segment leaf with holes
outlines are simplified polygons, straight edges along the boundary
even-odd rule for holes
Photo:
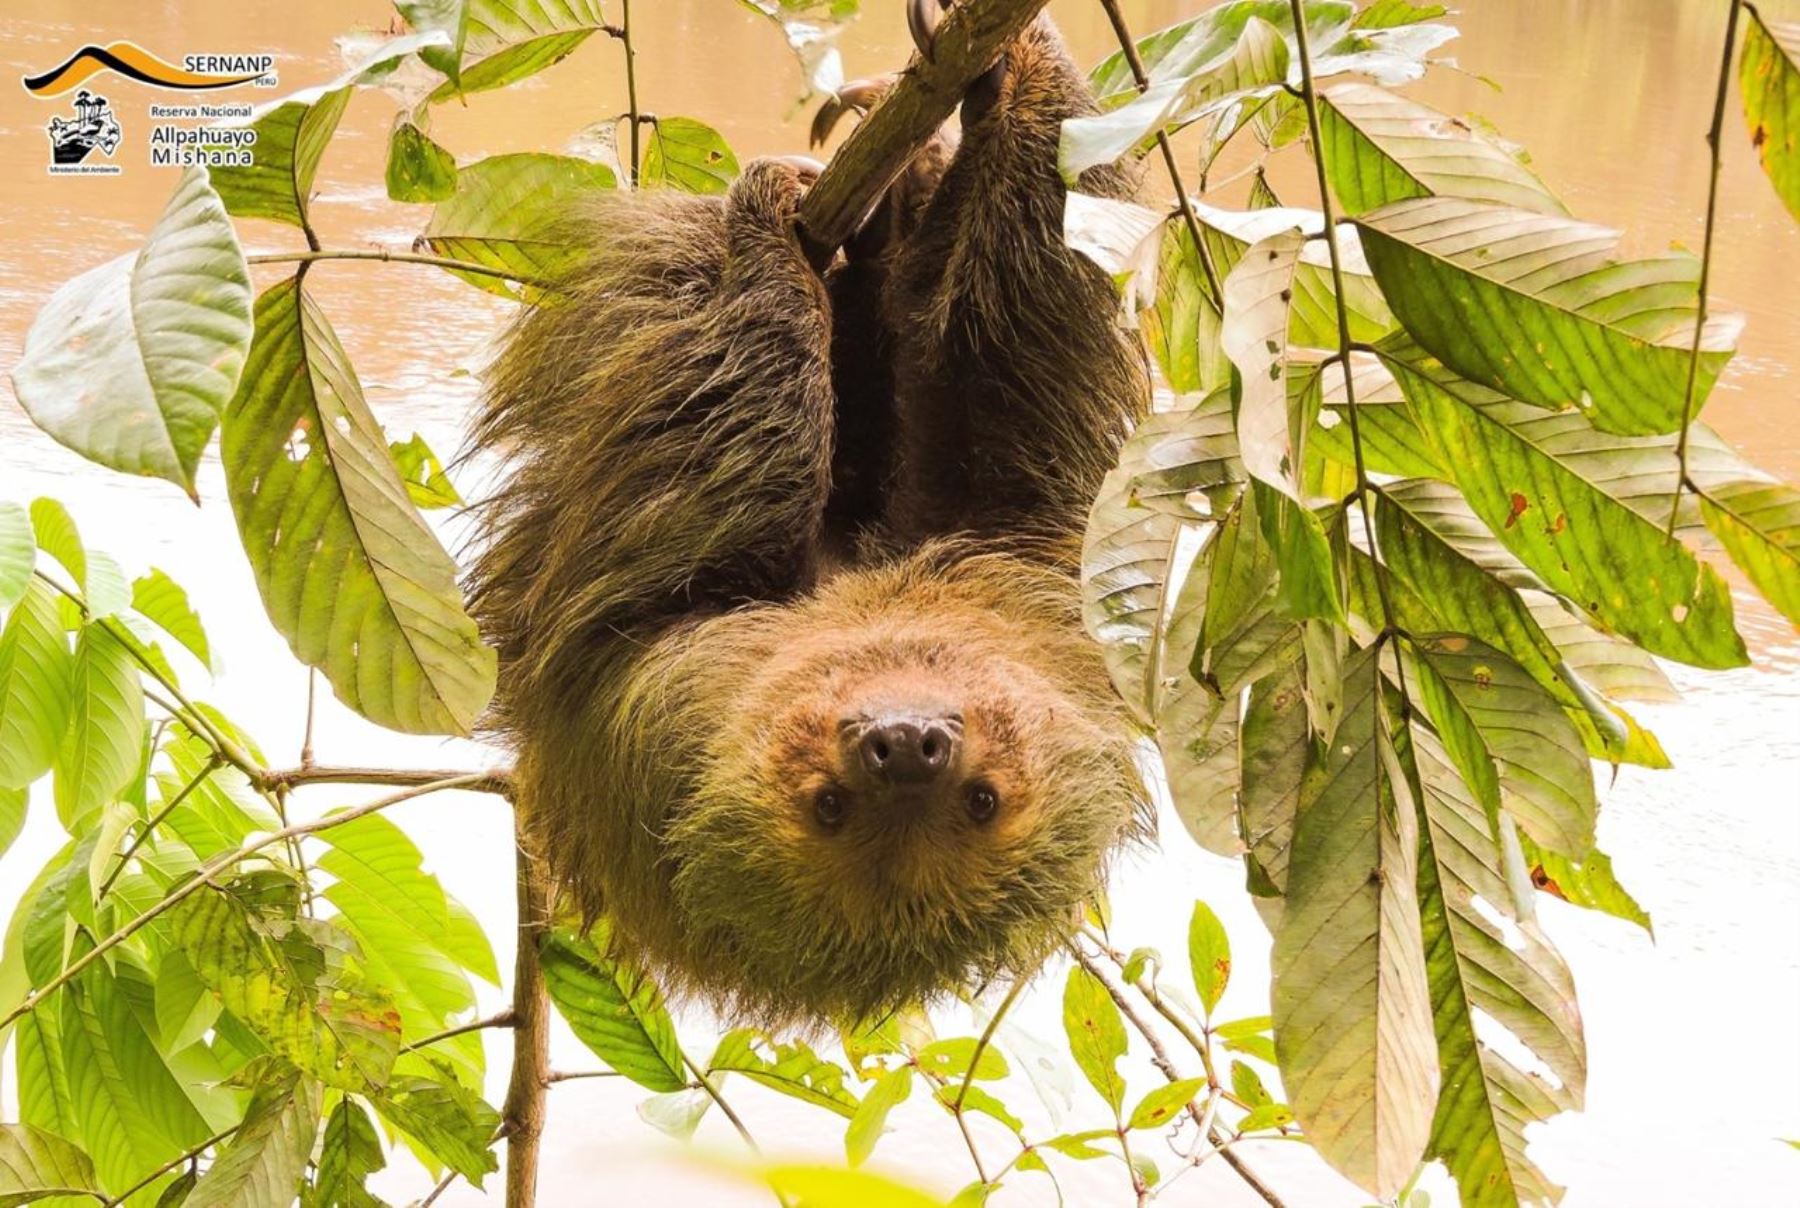
[[[1564,218],[1458,198],[1434,197],[1396,202],[1356,219],[1369,266],[1394,312],[1420,345],[1462,376],[1539,407],[1555,410],[1578,408],[1604,431],[1627,435],[1669,433],[1681,426],[1685,414],[1687,373],[1694,328],[1699,261],[1683,254],[1627,262],[1612,258],[1618,232]],[[1709,317],[1703,334],[1695,410],[1732,354],[1741,320]]]
[[[1578,459],[1521,433],[1519,426],[1529,409],[1457,377],[1437,363],[1391,343],[1402,354],[1388,360],[1423,428],[1429,432],[1467,501],[1491,532],[1541,579],[1591,615],[1601,627],[1621,633],[1652,653],[1711,669],[1743,666],[1748,657],[1733,624],[1731,599],[1722,578],[1654,523],[1613,497],[1618,475],[1634,469],[1631,458],[1599,456]]]
[[[247,266],[226,211],[203,169],[189,168],[141,249],[74,278],[57,291],[35,319],[11,379],[19,402],[39,427],[81,455],[117,471],[166,479],[197,499],[194,473],[239,379],[251,338],[250,285]]]
[[[708,1072],[737,1072],[771,1089],[850,1119],[854,1117],[860,1102],[847,1084],[847,1071],[835,1063],[821,1058],[804,1041],[778,1042],[754,1029],[736,1029],[721,1039],[708,1064]]]
[[[1438,1071],[1415,886],[1418,825],[1414,796],[1394,732],[1395,700],[1377,672],[1378,650],[1359,651],[1344,669],[1344,713],[1331,746],[1311,760],[1302,788],[1287,870],[1286,901],[1272,950],[1274,1032],[1285,1087],[1294,1112],[1320,1155],[1359,1186],[1379,1196],[1391,1195],[1408,1180],[1425,1150],[1438,1091]]]
[[[458,168],[454,156],[430,138],[421,126],[422,119],[403,111],[396,116],[390,135],[385,174],[386,191],[391,200],[414,203],[440,202],[454,194]]]
[[[1237,411],[1238,453],[1251,476],[1299,499],[1303,443],[1314,416],[1292,411],[1287,383],[1287,334],[1296,267],[1306,238],[1299,229],[1292,228],[1273,234],[1248,248],[1224,281],[1224,317],[1220,339],[1243,383]]]
[[[1457,1181],[1463,1203],[1475,1208],[1555,1201],[1561,1193],[1527,1157],[1525,1127],[1581,1105],[1586,1069],[1585,1044],[1571,976],[1562,959],[1536,925],[1528,900],[1517,906],[1504,861],[1520,859],[1516,847],[1504,858],[1481,806],[1470,797],[1433,735],[1415,727],[1410,734],[1422,785],[1425,822],[1420,843],[1419,895],[1443,1089],[1433,1124],[1430,1154],[1443,1161]],[[1525,1069],[1478,1038],[1476,1013],[1489,1016],[1553,1075],[1561,1087]]]
[[[690,117],[657,118],[651,127],[639,181],[645,187],[664,186],[695,194],[723,194],[740,172],[738,161],[721,134],[709,126]]]
[[[311,920],[261,916],[233,892],[208,887],[193,894],[167,913],[169,931],[202,981],[218,994],[225,1008],[260,1036],[272,1051],[333,1088],[365,1094],[388,1083],[400,1045],[401,1019],[388,992],[368,979],[348,939],[330,924]]]
[[[385,1168],[386,1162],[381,1140],[366,1111],[353,1099],[346,1097],[339,1101],[327,1120],[311,1186],[302,1201],[306,1208],[380,1208],[380,1203],[366,1189],[367,1178]]]
[[[1747,23],[1739,77],[1745,115],[1753,146],[1757,148],[1762,165],[1790,214],[1800,221],[1800,24],[1769,22],[1755,7],[1746,7]]]
[[[1319,114],[1324,157],[1333,190],[1348,215],[1360,214],[1395,201],[1428,196],[1458,197],[1552,214],[1566,214],[1566,210],[1510,151],[1466,122],[1372,85],[1355,83],[1336,86],[1319,96]]]
[[[413,508],[341,345],[322,313],[293,279],[267,290],[257,304],[257,334],[243,388],[227,413],[222,452],[232,507],[267,613],[300,661],[323,671],[341,700],[373,722],[410,733],[467,734],[493,692],[496,661],[462,607],[455,565]]]
[[[1598,911],[1636,924],[1654,938],[1652,919],[1617,879],[1610,857],[1595,848],[1577,860],[1538,846],[1528,834],[1520,833],[1520,845],[1532,884],[1538,890],[1583,908]]]
[[[428,510],[461,505],[463,501],[446,474],[437,456],[419,434],[415,434],[406,442],[390,442],[389,448],[412,503],[422,509]]]
[[[603,923],[588,938],[562,928],[552,932],[539,945],[544,975],[550,998],[576,1035],[612,1069],[653,1091],[670,1092],[685,1089],[687,1079],[672,1020],[656,985],[645,974],[606,955],[609,934]]]
[[[1324,223],[1319,211],[1294,208],[1267,208],[1244,211],[1226,211],[1198,202],[1194,205],[1215,271],[1228,279],[1253,246],[1296,229],[1309,238],[1298,251],[1288,303],[1286,337],[1289,344],[1304,348],[1336,348],[1339,342],[1336,295],[1330,255],[1321,238]],[[1336,232],[1343,278],[1346,313],[1352,340],[1369,344],[1392,332],[1398,325],[1366,263],[1356,226],[1339,222]]]
[[[586,195],[616,186],[611,168],[584,159],[537,153],[497,155],[465,165],[457,175],[454,193],[436,206],[422,236],[433,253],[494,268],[504,277],[450,270],[478,288],[510,298],[535,298],[544,284],[554,282],[575,261],[580,249],[561,233],[563,223]]]

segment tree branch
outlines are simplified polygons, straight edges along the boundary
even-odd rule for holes
[[[851,134],[800,205],[800,227],[815,255],[828,256],[852,234],[874,203],[958,106],[969,85],[995,63],[1003,48],[1031,22],[1046,0],[964,0],[951,8],[936,33],[930,62],[916,55],[894,88]]]
[[[535,865],[522,835],[518,836],[516,857],[518,918],[512,1013],[515,1039],[510,1084],[502,1115],[507,1139],[506,1208],[534,1208],[537,1187],[539,1150],[544,1123],[549,1075],[549,1003],[539,961],[539,938],[549,927],[551,914],[548,884]]]
[[[485,1018],[444,1030],[404,1046],[400,1052],[409,1052],[424,1048],[459,1035],[491,1028],[515,1028],[517,1020],[515,1011],[509,1007]]]
[[[454,778],[469,782],[461,786],[470,791],[490,793],[510,798],[512,794],[511,771],[500,769],[478,772],[454,770],[368,768],[363,767],[308,765],[290,769],[271,770],[260,773],[256,778],[260,786],[272,790],[282,790],[313,784],[359,784],[385,786],[414,786],[435,783]]]

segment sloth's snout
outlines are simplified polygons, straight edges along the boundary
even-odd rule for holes
[[[876,780],[891,784],[922,785],[941,779],[954,767],[960,740],[960,721],[952,717],[936,718],[882,718],[871,721],[863,728],[856,745],[857,754],[864,770]]]

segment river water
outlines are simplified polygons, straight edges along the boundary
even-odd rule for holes
[[[1625,771],[1605,788],[1600,840],[1657,925],[1655,943],[1634,927],[1546,900],[1541,913],[1579,981],[1592,1059],[1587,1110],[1533,1131],[1533,1153],[1575,1207],[1800,1204],[1800,1155],[1774,1139],[1800,1136],[1800,641],[1766,606],[1739,594],[1740,619],[1759,666],[1725,675],[1672,671],[1687,699],[1641,710],[1678,766],[1671,772]],[[1477,111],[1532,150],[1535,168],[1580,216],[1624,227],[1633,253],[1700,244],[1705,142],[1724,0],[1465,0],[1454,70],[1437,70],[1415,95],[1451,112]],[[236,538],[216,457],[202,465],[198,510],[170,486],[102,472],[35,431],[0,380],[0,498],[53,494],[70,505],[89,543],[113,551],[133,574],[162,565],[194,593],[226,669],[204,694],[247,725],[278,760],[298,754],[307,678],[265,621]],[[112,75],[98,79],[127,130],[118,177],[47,176],[46,120],[67,107],[0,86],[0,229],[0,368],[11,368],[35,310],[68,277],[136,246],[173,187],[172,170],[151,168],[140,135],[148,104],[168,97]],[[309,279],[355,361],[377,414],[395,438],[417,430],[442,454],[458,447],[483,356],[508,307],[431,269],[347,263],[322,265]],[[1706,418],[1764,468],[1800,480],[1800,425],[1792,366],[1800,363],[1800,238],[1756,166],[1733,101],[1728,123],[1714,295],[1749,318],[1741,349],[1718,388]],[[376,0],[195,0],[112,7],[60,0],[7,0],[0,14],[0,73],[39,73],[82,44],[129,37],[169,58],[200,50],[275,53],[284,93],[336,75],[339,34],[387,26],[390,10]],[[635,10],[645,109],[700,117],[720,127],[741,157],[801,149],[808,115],[793,106],[799,78],[773,30],[731,0],[640,0]],[[552,1092],[543,1203],[766,1203],[768,1198],[702,1171],[633,1116],[640,1094],[612,1079],[565,1082]],[[1196,851],[1171,820],[1162,852],[1137,859],[1119,880],[1116,928],[1125,941],[1182,953],[1188,900],[1203,896],[1220,912],[1237,944],[1227,1017],[1266,1011],[1267,943],[1231,864]],[[587,124],[625,108],[618,48],[596,37],[563,64],[523,86],[438,108],[433,135],[465,161],[502,151],[556,149]],[[489,799],[441,796],[394,811],[448,887],[489,923],[503,968],[510,966],[512,890],[508,817]],[[392,105],[374,93],[356,99],[324,163],[312,212],[328,246],[406,248],[426,212],[386,201],[380,178]],[[873,1164],[948,1194],[970,1178],[968,1159],[949,1121],[918,1097],[898,1112]],[[315,741],[322,761],[478,767],[496,757],[470,743],[407,738],[376,730],[326,701]],[[841,1157],[841,1130],[829,1117],[735,1082],[730,1092],[769,1150],[784,1156]],[[1262,1144],[1244,1152],[1293,1205],[1356,1206],[1362,1198],[1296,1145]],[[841,42],[851,76],[890,68],[906,53],[900,0],[883,0]],[[0,909],[9,905],[58,838],[47,798],[0,867]],[[1218,1162],[1183,1176],[1160,1199],[1185,1206],[1259,1203]],[[1058,0],[1052,7],[1085,62],[1111,49],[1105,17],[1091,0]],[[1070,1205],[1127,1202],[1117,1164],[1061,1165]],[[1195,0],[1125,0],[1133,27],[1145,32],[1201,9]],[[1043,1036],[1056,1031],[1059,976],[1023,1002],[1019,1019]],[[401,1203],[429,1187],[425,1173],[398,1154],[378,1190]],[[1292,204],[1309,204],[1311,180],[1291,156],[1273,165],[1274,188]],[[251,253],[294,249],[292,230],[257,224],[244,229]],[[1024,1176],[994,1203],[1054,1203],[1042,1176]],[[698,1134],[706,1151],[730,1156],[734,1138],[714,1113]],[[557,1067],[590,1067],[577,1041],[558,1030]],[[458,1184],[439,1204],[498,1203],[496,1176],[487,1196]],[[490,1042],[491,1098],[503,1094],[506,1043]],[[342,805],[356,794],[326,789],[306,794],[307,809]],[[1079,1087],[1076,1121],[1097,1122],[1104,1109]],[[1153,1071],[1133,1063],[1133,1097],[1156,1083]],[[1795,19],[1800,4],[1769,2],[1769,17]],[[1436,1203],[1455,1202],[1443,1179],[1432,1178]],[[1049,1128],[1042,1112],[1026,1114],[1036,1136]],[[707,1020],[686,1026],[703,1051]],[[483,987],[484,1009],[501,1005],[499,990]],[[999,1155],[1004,1138],[978,1134]]]

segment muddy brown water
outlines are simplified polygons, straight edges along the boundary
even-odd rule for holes
[[[1624,772],[1606,788],[1601,840],[1658,925],[1655,944],[1625,924],[1547,903],[1544,921],[1576,969],[1592,1055],[1587,1110],[1533,1131],[1533,1153],[1576,1207],[1794,1204],[1800,1156],[1772,1138],[1800,1134],[1800,643],[1766,607],[1740,596],[1740,618],[1760,666],[1720,676],[1674,670],[1687,700],[1642,711],[1678,764],[1672,773]],[[1703,140],[1725,6],[1674,0],[1466,0],[1449,54],[1461,70],[1438,69],[1414,94],[1450,112],[1478,111],[1531,150],[1534,166],[1580,216],[1624,227],[1632,252],[1699,246],[1707,155]],[[160,564],[194,592],[227,668],[206,694],[249,725],[279,759],[298,750],[306,679],[263,619],[232,525],[215,457],[201,468],[199,510],[168,486],[102,472],[35,431],[0,380],[0,497],[54,494],[70,504],[89,542],[116,553],[133,573]],[[51,177],[45,123],[68,106],[0,83],[0,369],[11,369],[35,311],[62,280],[135,246],[172,189],[174,172],[148,165],[146,107],[172,95],[109,75],[96,79],[125,129],[118,177]],[[430,269],[349,263],[323,265],[309,279],[354,359],[378,415],[396,437],[418,430],[443,454],[458,447],[482,356],[509,308]],[[1800,238],[1755,164],[1733,98],[1715,271],[1715,304],[1744,312],[1749,326],[1705,416],[1758,464],[1800,480]],[[83,43],[129,38],[168,57],[209,50],[275,53],[281,89],[219,95],[260,100],[328,79],[341,70],[337,36],[386,26],[389,9],[373,0],[188,0],[128,5],[8,0],[0,14],[0,72],[16,78],[50,68]],[[713,122],[742,156],[801,149],[808,113],[794,106],[799,77],[773,30],[733,0],[640,0],[635,9],[644,108]],[[640,1094],[614,1080],[580,1080],[553,1091],[543,1203],[766,1203],[762,1196],[695,1167],[634,1117]],[[437,109],[433,135],[465,160],[505,151],[558,149],[585,126],[625,107],[618,47],[595,37],[564,63],[525,85]],[[1266,1011],[1267,946],[1230,865],[1194,851],[1171,820],[1163,853],[1136,859],[1117,890],[1120,933],[1180,954],[1189,898],[1204,896],[1222,913],[1238,946],[1228,1016]],[[393,103],[373,92],[356,99],[323,164],[313,215],[328,246],[405,249],[426,211],[387,202],[380,176]],[[403,807],[398,816],[450,888],[487,921],[512,917],[508,819],[486,799],[446,797]],[[942,1114],[917,1100],[900,1110],[873,1164],[948,1194],[970,1178],[967,1155]],[[328,702],[316,738],[324,759],[475,767],[494,756],[471,744],[382,734]],[[782,1155],[841,1157],[841,1124],[739,1081],[728,1088],[768,1148]],[[1300,1147],[1266,1144],[1245,1151],[1294,1206],[1364,1203]],[[906,53],[900,3],[882,0],[840,42],[851,76],[895,66]],[[47,798],[0,867],[0,907],[7,909],[58,838]],[[1220,1163],[1188,1173],[1161,1198],[1170,1205],[1255,1203]],[[1091,0],[1058,0],[1052,7],[1085,62],[1112,48],[1106,18]],[[1062,1164],[1068,1204],[1126,1202],[1117,1163]],[[1125,0],[1132,26],[1145,32],[1200,10],[1193,1]],[[1310,175],[1294,156],[1273,164],[1274,187],[1290,204],[1311,204]],[[424,1172],[398,1154],[379,1190],[402,1203],[428,1188]],[[1056,1035],[1058,986],[1028,995],[1019,1017],[1033,1032]],[[296,248],[292,230],[258,223],[242,228],[251,253]],[[1042,1175],[1013,1178],[995,1203],[1054,1203]],[[700,1129],[703,1152],[731,1157],[734,1139],[714,1113]],[[556,1035],[556,1065],[577,1070],[593,1064],[570,1035]],[[498,1203],[496,1176],[486,1195],[458,1184],[439,1204]],[[1076,1085],[1074,1126],[1097,1123],[1105,1108]],[[1040,1137],[1051,1122],[1022,1085],[1012,1095]],[[490,1044],[491,1098],[502,1095],[505,1041]],[[1131,1068],[1134,1097],[1157,1080],[1140,1062]],[[321,810],[354,797],[331,789],[306,803]],[[1771,18],[1800,18],[1800,5],[1768,3]],[[1149,1148],[1166,1174],[1178,1163],[1157,1140]],[[495,925],[495,946],[507,968],[511,937]],[[1455,1202],[1441,1178],[1431,1178],[1436,1203]],[[979,1134],[994,1155],[1007,1152],[1002,1136]],[[482,986],[483,1009],[500,1004],[500,991]],[[703,1048],[706,1019],[686,1021]]]

